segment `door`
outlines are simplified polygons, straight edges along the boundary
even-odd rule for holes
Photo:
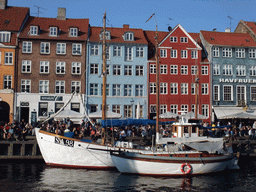
[[[24,122],[28,123],[29,121],[29,107],[21,107],[20,110],[20,122],[23,118],[24,120]]]
[[[9,122],[9,118],[10,108],[9,104],[3,101],[0,101],[0,122],[2,121],[7,123]]]
[[[237,88],[237,100],[238,106],[245,106],[246,104],[246,87],[243,85],[238,85]]]

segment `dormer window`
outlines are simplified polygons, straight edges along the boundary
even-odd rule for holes
[[[57,31],[57,27],[50,27],[50,36],[57,36],[58,35]]]
[[[78,35],[78,28],[70,28],[70,36],[73,37],[77,37]]]
[[[124,35],[124,40],[127,41],[134,41],[134,33],[132,32],[126,32]]]
[[[111,39],[111,35],[110,31],[105,31],[105,38],[106,40],[110,40]],[[101,31],[100,38],[102,41],[103,39],[103,31]]]
[[[0,32],[0,42],[10,42],[11,36],[11,32]]]
[[[38,26],[30,26],[30,35],[38,35]]]

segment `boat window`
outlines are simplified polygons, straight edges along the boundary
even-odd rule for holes
[[[188,133],[188,127],[184,127],[184,133]]]

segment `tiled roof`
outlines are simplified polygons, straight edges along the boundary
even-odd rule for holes
[[[89,19],[71,19],[61,20],[54,18],[34,17],[30,17],[26,23],[26,24],[19,37],[20,38],[33,39],[37,39],[58,40],[64,40],[83,41],[87,40],[88,31],[89,23]],[[74,27],[78,27],[79,32],[77,37],[70,37],[69,34],[69,29]],[[59,31],[59,35],[55,37],[56,36],[49,36],[49,31],[50,27],[58,27]],[[39,28],[39,35],[30,35],[30,26],[38,26]]]
[[[106,40],[106,42],[117,43],[121,43],[132,44],[136,43],[137,44],[148,44],[148,43],[143,33],[143,29],[139,29],[129,28],[127,24],[126,27],[122,28],[106,28],[106,31],[110,31],[111,37],[111,39],[110,40]],[[90,30],[90,35],[89,39],[91,42],[95,42],[102,41],[100,38],[102,27],[91,27]],[[134,34],[134,41],[125,41],[123,37],[123,36],[125,33],[126,32],[133,32]]]
[[[6,9],[0,9],[0,31],[10,31],[14,32],[14,31],[18,32],[20,29],[25,19],[27,14],[29,14],[29,8],[23,7],[6,7]]]
[[[232,46],[243,47],[256,47],[256,43],[249,34],[245,33],[237,33],[219,32],[205,31],[201,31],[201,33],[206,41],[211,44],[214,45]]]
[[[252,31],[256,34],[256,22],[253,22],[243,21]]]

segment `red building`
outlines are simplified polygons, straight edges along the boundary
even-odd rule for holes
[[[195,112],[196,108],[196,103],[198,103],[197,112],[208,117],[209,118],[202,120],[210,123],[211,108],[210,101],[210,68],[208,60],[203,55],[203,51],[200,45],[201,43],[199,36],[199,34],[194,33],[188,34],[181,25],[178,25],[168,33],[164,32],[158,32],[158,37],[159,47],[158,45],[159,62],[160,104],[160,115],[168,111],[176,114],[180,114],[180,111],[188,112],[192,111]],[[149,73],[149,115],[151,119],[154,115],[155,117],[156,103],[156,63],[154,55],[155,36],[155,32],[149,31],[145,31],[145,35],[150,42],[149,45],[149,59],[148,63]],[[198,102],[196,102],[196,98],[198,98]]]

